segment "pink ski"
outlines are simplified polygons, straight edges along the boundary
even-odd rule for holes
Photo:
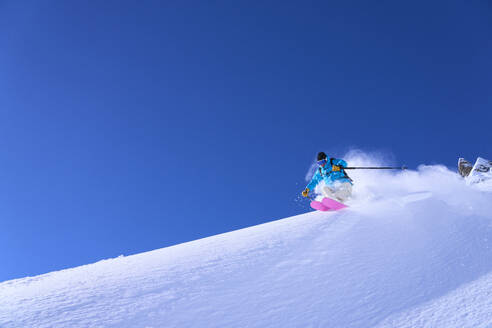
[[[310,205],[313,209],[321,211],[326,211],[330,210],[329,208],[322,204],[324,203],[317,201],[311,201]]]
[[[342,203],[337,201],[330,198],[326,198],[326,197],[321,201],[322,205],[330,210],[332,210],[334,211],[342,209],[348,207],[348,206]]]

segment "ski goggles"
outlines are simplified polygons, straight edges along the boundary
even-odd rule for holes
[[[317,164],[321,166],[326,164],[328,162],[326,161],[328,160],[325,159],[317,161]]]

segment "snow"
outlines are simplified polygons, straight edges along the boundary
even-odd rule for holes
[[[313,212],[211,237],[136,255],[105,260],[76,268],[0,283],[0,327],[312,327],[492,327],[492,192],[466,183],[455,173],[442,166],[421,166],[417,171],[393,172],[354,172],[350,176],[358,182],[354,187],[354,198],[347,209],[334,213]]]

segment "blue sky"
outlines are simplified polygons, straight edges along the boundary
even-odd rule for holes
[[[276,2],[226,1],[1,1],[0,6],[0,224],[0,281],[48,272],[113,257],[138,253],[305,212],[309,209],[296,200],[305,183],[304,177],[317,151],[323,150],[338,157],[351,148],[390,153],[398,164],[416,165],[441,163],[454,168],[458,156],[491,158],[492,6],[485,1],[379,1],[280,1]]]

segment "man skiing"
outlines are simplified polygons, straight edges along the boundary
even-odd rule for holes
[[[323,194],[327,197],[343,202],[347,200],[351,196],[352,190],[352,181],[345,172],[344,168],[348,166],[345,160],[333,158],[327,159],[327,155],[323,152],[318,152],[317,159],[318,169],[305,189],[301,194],[305,197],[309,197],[309,191],[314,189],[321,181],[324,181],[325,185],[322,189]]]

